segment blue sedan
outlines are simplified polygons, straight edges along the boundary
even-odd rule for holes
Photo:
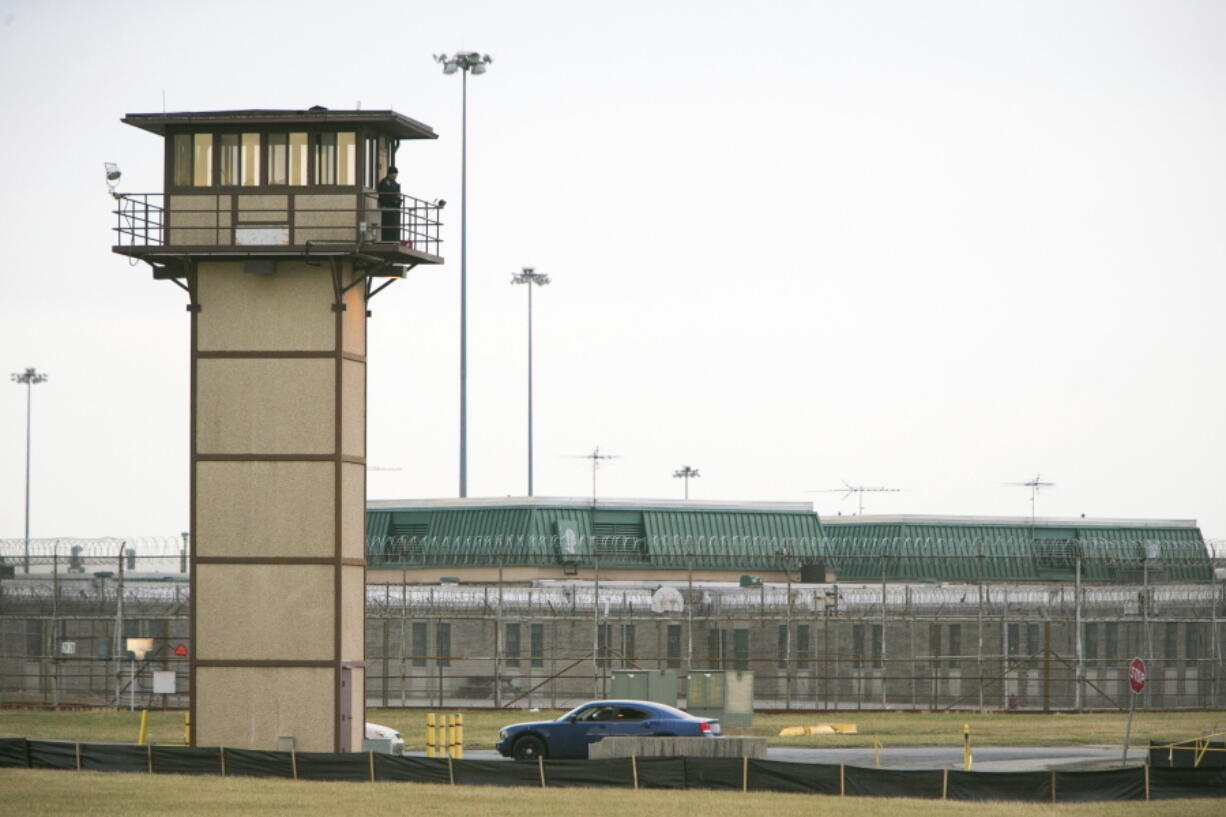
[[[534,760],[539,757],[552,758],[587,758],[589,745],[610,736],[670,736],[717,737],[722,733],[718,719],[694,716],[674,707],[654,702],[630,700],[604,700],[584,703],[555,720],[512,724],[501,729],[496,747],[500,754],[520,760]]]

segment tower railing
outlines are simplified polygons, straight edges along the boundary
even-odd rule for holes
[[[399,207],[377,207],[375,194],[365,190],[361,193],[214,193],[203,190],[189,194],[131,193],[116,195],[115,247],[135,249],[169,247],[240,247],[257,249],[282,246],[299,247],[338,245],[397,245],[417,252],[439,256],[442,202],[431,202],[404,194]]]

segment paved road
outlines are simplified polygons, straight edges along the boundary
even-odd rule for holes
[[[1120,763],[1122,750],[1119,746],[1077,746],[1073,747],[976,747],[973,753],[973,769],[979,771],[1019,771],[1106,768]],[[930,747],[906,747],[902,748],[886,748],[881,751],[882,768],[912,769],[921,768],[962,768],[962,748]],[[872,749],[816,749],[783,747],[768,749],[768,759],[792,762],[853,765],[870,767],[874,765]],[[495,750],[465,750],[465,759],[503,759]],[[1134,749],[1129,752],[1129,764],[1142,762],[1144,755],[1143,749]]]

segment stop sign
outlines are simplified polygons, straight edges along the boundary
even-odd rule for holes
[[[1137,657],[1132,660],[1128,667],[1128,676],[1131,689],[1133,693],[1140,693],[1144,688],[1147,679],[1145,663],[1141,658]]]

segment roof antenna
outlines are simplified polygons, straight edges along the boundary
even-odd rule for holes
[[[1041,475],[1037,473],[1033,479],[1024,482],[1006,483],[1007,485],[1027,487],[1031,489],[1031,495],[1030,499],[1031,509],[1031,527],[1034,528],[1036,517],[1036,498],[1041,489],[1047,487],[1054,487],[1055,483],[1041,481]]]
[[[863,501],[863,495],[866,493],[899,492],[902,490],[878,486],[854,486],[843,480],[844,484],[844,488],[834,489],[824,489],[812,491],[806,491],[806,493],[816,493],[835,492],[844,493],[843,499],[844,501],[854,493],[858,496],[858,515],[863,515],[864,508]]]
[[[618,455],[601,454],[599,446],[596,446],[592,453],[583,455],[575,455],[575,458],[590,459],[592,462],[592,498],[593,504],[595,504],[597,495],[596,480],[597,471],[601,460],[613,459],[618,457]]]

